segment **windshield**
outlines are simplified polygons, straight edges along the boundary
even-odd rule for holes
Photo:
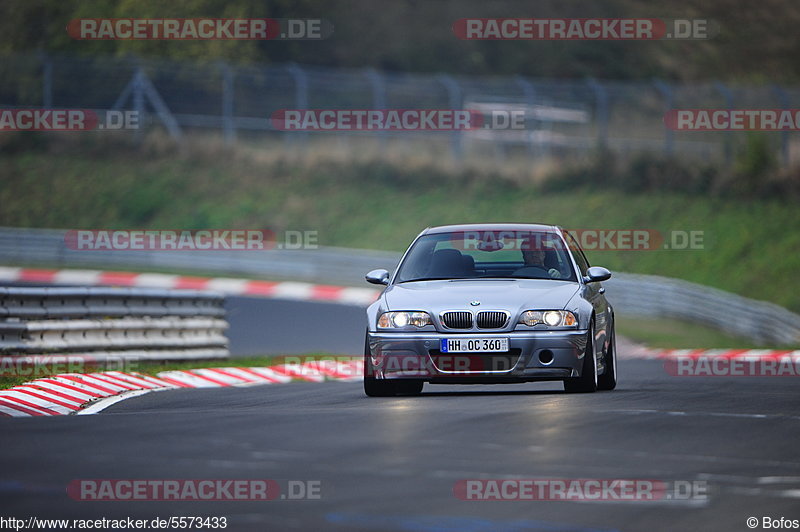
[[[558,234],[550,232],[508,231],[466,231],[431,234],[421,237],[416,241],[400,266],[395,282],[406,282],[443,279],[500,278],[540,279],[578,281],[564,242]]]

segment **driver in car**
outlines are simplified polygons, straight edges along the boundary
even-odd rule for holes
[[[540,246],[533,245],[529,242],[525,242],[529,245],[522,245],[522,252],[523,258],[525,265],[521,268],[517,269],[513,274],[514,276],[540,278],[549,278],[556,279],[561,278],[561,274],[559,270],[555,268],[549,268],[545,265],[546,251]]]

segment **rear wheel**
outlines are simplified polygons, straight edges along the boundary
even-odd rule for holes
[[[567,393],[588,393],[595,392],[598,388],[598,381],[596,361],[596,357],[594,347],[594,334],[593,327],[589,327],[587,343],[584,355],[581,376],[577,378],[566,379],[564,382],[564,388]]]
[[[611,390],[615,389],[617,382],[616,373],[617,363],[616,356],[615,333],[614,327],[612,329],[608,348],[604,356],[605,372],[597,378],[598,383],[597,390]]]

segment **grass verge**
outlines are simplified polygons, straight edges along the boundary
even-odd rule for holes
[[[626,317],[621,315],[616,317],[618,334],[638,343],[654,348],[675,349],[775,349],[796,349],[796,347],[776,345],[757,345],[749,339],[728,334],[717,329],[700,324],[669,318],[659,319]]]
[[[597,250],[588,252],[590,262],[615,270],[680,278],[767,301],[800,311],[800,291],[786,289],[786,283],[800,268],[800,212],[791,198],[747,196],[704,189],[679,192],[648,181],[649,169],[609,167],[609,174],[627,175],[628,181],[612,186],[588,184],[582,167],[568,161],[552,162],[550,168],[535,167],[526,174],[501,161],[488,167],[447,167],[409,156],[402,160],[342,160],[320,157],[291,158],[282,154],[192,147],[175,150],[146,145],[136,150],[125,146],[82,145],[10,152],[0,159],[0,225],[81,229],[257,229],[318,231],[319,245],[400,251],[426,226],[452,223],[517,221],[555,223],[571,229],[646,229],[669,235],[678,232],[702,232],[702,249],[658,249],[643,251]],[[677,174],[677,170],[656,166],[662,174]]]

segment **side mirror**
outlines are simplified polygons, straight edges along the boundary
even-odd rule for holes
[[[583,278],[585,282],[600,282],[608,280],[611,276],[611,272],[607,268],[596,266],[588,268],[587,275]]]
[[[371,271],[367,273],[365,277],[367,282],[373,284],[388,285],[389,281],[389,272],[384,269],[377,269]]]

